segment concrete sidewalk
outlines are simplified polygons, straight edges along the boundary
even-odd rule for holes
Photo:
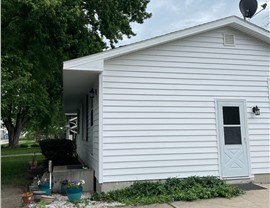
[[[136,208],[270,208],[270,184],[257,184],[263,187],[267,188],[268,189],[259,190],[245,191],[247,192],[243,195],[230,199],[220,198],[201,200],[190,202],[182,202],[184,201],[175,202],[168,204],[158,204],[143,206],[136,206]],[[135,208],[135,206],[132,206],[128,208]]]
[[[33,153],[24,153],[20,154],[16,154],[6,155],[1,155],[2,158],[7,157],[13,157],[28,156],[33,156]],[[35,153],[36,157],[38,155],[42,155],[42,153]]]
[[[22,201],[20,195],[22,193],[26,191],[26,189],[22,187],[17,187],[6,185],[1,185],[1,203],[0,207],[3,208],[21,208],[22,206]]]
[[[172,203],[173,207],[178,208],[213,208],[265,208],[269,208],[270,206],[269,200],[270,200],[269,184],[268,184],[263,186],[267,188],[268,189],[261,190],[247,191],[244,195],[234,198],[230,199],[220,198],[206,200],[202,200],[193,202],[176,202]]]

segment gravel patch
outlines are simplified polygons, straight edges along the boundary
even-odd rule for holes
[[[80,202],[75,204],[68,201],[68,200],[67,196],[63,196],[59,194],[53,194],[52,196],[56,197],[56,198],[51,204],[47,205],[46,204],[46,208],[109,208],[123,206],[125,205],[117,202],[108,203],[106,202],[102,202],[92,201],[89,199],[90,195],[89,193],[84,193],[81,198]],[[28,204],[28,208],[38,208],[39,203],[33,203],[29,205]]]

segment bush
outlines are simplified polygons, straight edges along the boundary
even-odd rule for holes
[[[28,148],[29,147],[28,144],[20,144],[20,148]]]
[[[6,145],[1,145],[1,149],[5,149],[8,148],[8,145],[4,144]]]
[[[47,160],[52,160],[54,165],[68,165],[77,163],[76,146],[74,141],[63,139],[48,139],[39,141],[39,142],[42,154],[44,155]]]
[[[237,187],[231,186],[216,177],[211,176],[207,177],[201,177],[193,176],[185,179],[171,178],[167,179],[165,183],[157,182],[136,182],[131,186],[121,190],[117,190],[106,193],[96,193],[92,195],[91,200],[100,201],[116,201],[130,205],[139,205],[157,203],[164,203],[182,200],[189,201],[200,199],[205,199],[217,197],[222,197],[229,198],[240,195],[244,192]]]

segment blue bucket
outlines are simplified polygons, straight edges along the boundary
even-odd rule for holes
[[[45,191],[46,193],[46,195],[51,195],[51,189],[49,187],[49,183],[41,183],[43,184],[39,184],[38,186],[41,191]]]

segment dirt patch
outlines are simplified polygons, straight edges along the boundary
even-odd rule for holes
[[[4,208],[17,208],[22,207],[22,201],[20,195],[22,193],[26,191],[26,188],[24,187],[19,187],[6,185],[2,185],[1,188],[1,207]]]

